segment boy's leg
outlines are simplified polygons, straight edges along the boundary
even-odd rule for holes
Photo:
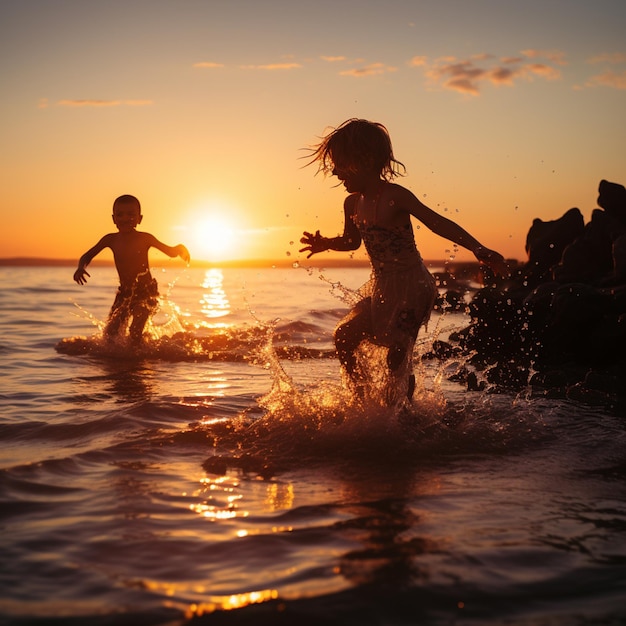
[[[142,340],[144,330],[149,318],[153,316],[156,312],[158,305],[156,298],[151,297],[140,303],[136,303],[133,308],[133,318],[130,326],[129,333],[130,338],[135,344]]]
[[[129,333],[130,338],[133,343],[138,343],[142,339],[145,326],[150,316],[151,312],[147,307],[137,307],[133,315],[133,318],[130,326]]]
[[[109,338],[118,335],[121,327],[126,325],[129,315],[127,298],[123,297],[119,291],[118,292],[115,299],[108,316],[107,323],[104,329],[104,335]]]
[[[130,338],[132,342],[137,343],[142,340],[144,329],[149,318],[155,314],[158,308],[158,286],[156,280],[147,276],[144,280],[138,281],[134,288],[132,307],[132,315],[133,317],[129,331]]]

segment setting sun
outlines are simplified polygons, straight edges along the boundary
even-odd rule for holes
[[[235,230],[231,222],[220,216],[210,216],[202,218],[195,222],[190,227],[190,244],[192,256],[200,260],[214,261],[231,259],[237,256],[235,236]]]

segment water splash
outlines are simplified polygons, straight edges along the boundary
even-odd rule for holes
[[[363,344],[362,357],[368,364],[366,385],[356,387],[344,379],[324,378],[312,383],[299,382],[287,372],[273,345],[274,332],[270,325],[267,329],[266,343],[260,346],[258,361],[271,372],[273,382],[269,391],[257,400],[261,414],[242,414],[236,425],[230,428],[204,466],[208,472],[223,473],[233,469],[266,477],[285,471],[307,469],[318,466],[330,467],[387,464],[402,467],[468,451],[486,453],[519,450],[548,435],[540,408],[534,408],[521,397],[490,396],[482,393],[466,394],[460,403],[446,399],[446,370],[464,365],[458,357],[440,362],[422,361],[418,349],[411,362],[418,380],[412,401],[406,398],[402,379],[390,376],[385,366],[384,348]],[[431,345],[438,333],[423,337],[421,349]]]

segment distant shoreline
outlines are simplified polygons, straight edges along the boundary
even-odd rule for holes
[[[305,267],[326,268],[369,268],[369,262],[364,259],[338,259],[334,258],[324,259],[299,260],[295,259],[259,259],[215,262],[205,261],[192,261],[190,268],[209,268],[213,267],[224,268],[289,268],[297,265]],[[33,257],[13,257],[9,258],[0,258],[0,267],[75,267],[77,262],[75,259],[57,259]],[[462,262],[464,261],[425,260],[426,266],[430,268],[440,268],[473,270],[478,267],[478,263],[473,261]],[[112,267],[114,261],[105,259],[97,260],[91,262],[91,266]],[[163,263],[152,263],[156,266],[180,264],[180,261],[170,261],[165,258]]]

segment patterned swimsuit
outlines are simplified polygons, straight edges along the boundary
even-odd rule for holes
[[[370,315],[373,342],[383,346],[403,345],[408,341],[413,341],[416,337],[420,327],[428,321],[435,300],[436,292],[435,280],[426,268],[416,247],[411,224],[388,228],[368,224],[355,218],[355,223],[361,235],[372,265],[372,273],[369,281],[359,290],[363,298],[357,305],[355,313]]]

